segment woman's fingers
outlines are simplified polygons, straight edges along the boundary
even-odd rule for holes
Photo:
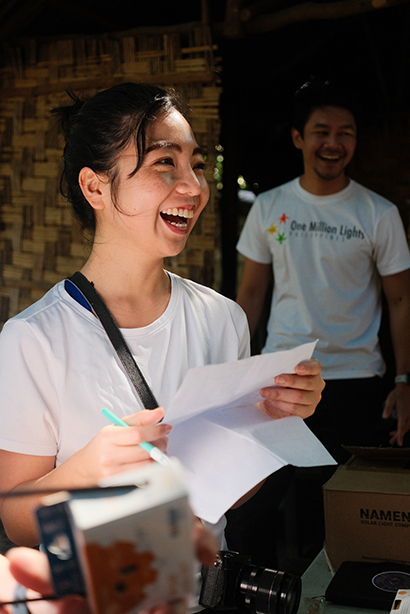
[[[164,416],[164,410],[162,407],[158,407],[152,410],[148,410],[144,409],[134,414],[122,418],[123,421],[130,425],[139,426],[143,426],[157,424],[163,420]]]
[[[34,549],[21,547],[12,549],[7,552],[7,558],[9,561],[9,569],[15,579],[22,585],[27,587],[26,597],[32,599],[41,596],[45,596],[53,594],[49,564],[45,554]],[[71,596],[63,599],[48,601],[41,601],[30,603],[29,610],[32,614],[91,614],[85,599],[79,597]]]
[[[22,585],[32,589],[43,595],[52,594],[50,571],[47,558],[45,554],[30,548],[20,547],[10,549],[6,555],[10,565],[10,571],[15,579]]]
[[[216,558],[219,548],[219,544],[217,539],[213,533],[203,525],[200,519],[194,518],[193,534],[196,556],[199,561],[204,565],[211,566],[215,563]]]
[[[13,600],[14,596],[14,590],[16,585],[16,581],[12,576],[10,570],[10,563],[5,557],[0,555],[0,602],[9,602]],[[10,614],[12,609],[11,606],[0,607],[0,614]]]
[[[295,370],[296,374],[281,374],[275,378],[276,387],[266,387],[261,390],[261,396],[266,400],[259,406],[263,411],[272,417],[277,418],[293,415],[306,418],[313,414],[320,400],[325,384],[321,376],[321,366],[319,362],[312,359],[296,366]]]

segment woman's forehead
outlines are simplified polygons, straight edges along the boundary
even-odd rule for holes
[[[165,148],[169,144],[176,144],[182,146],[187,145],[194,149],[198,147],[195,137],[188,122],[179,111],[174,110],[169,113],[164,114],[148,124],[146,132],[146,147],[147,151],[156,143]]]

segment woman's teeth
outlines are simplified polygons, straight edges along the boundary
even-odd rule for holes
[[[193,218],[194,213],[192,209],[170,208],[168,209],[161,212],[161,213],[165,215],[169,215],[176,216],[188,219]]]
[[[187,220],[194,217],[194,209],[179,208],[173,207],[175,208],[169,208],[165,210],[161,211],[161,217],[169,224],[177,228],[186,229],[188,226]]]

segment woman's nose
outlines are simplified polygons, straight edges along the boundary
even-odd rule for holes
[[[184,170],[181,174],[178,180],[176,188],[180,193],[194,195],[199,195],[203,188],[200,179],[195,172],[190,166],[189,169]]]

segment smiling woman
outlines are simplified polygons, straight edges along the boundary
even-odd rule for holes
[[[64,174],[67,196],[81,225],[94,233],[92,251],[82,270],[108,307],[140,369],[159,403],[167,408],[190,367],[235,361],[249,355],[249,336],[246,316],[238,305],[210,289],[163,270],[163,258],[180,253],[210,194],[204,175],[204,156],[176,100],[168,93],[152,86],[130,83],[116,86],[84,101],[74,98],[74,105],[53,110],[65,127]],[[75,293],[67,279],[54,286],[41,300],[7,322],[0,336],[0,491],[85,487],[96,484],[100,478],[137,467],[152,460],[138,443],[151,442],[165,452],[170,427],[161,422],[165,414],[161,406],[147,412],[119,362],[103,327],[83,295]],[[273,415],[310,415],[318,402],[323,385],[319,364],[313,361],[297,368],[299,375],[282,375],[282,388],[263,389],[265,411]],[[32,511],[40,497],[26,499],[9,497],[3,500],[0,513],[8,535],[17,544],[33,545],[39,542]],[[130,426],[126,429],[107,425],[100,409],[109,408]],[[220,532],[223,521],[214,529]]]
[[[87,166],[82,168],[79,174],[79,183],[82,193],[94,212],[96,226],[93,252],[83,271],[86,276],[90,275],[94,280],[96,273],[94,267],[96,259],[109,250],[111,256],[121,251],[121,258],[126,257],[123,253],[125,245],[129,245],[128,258],[146,261],[151,271],[154,260],[161,277],[168,287],[168,280],[162,270],[162,258],[179,254],[209,197],[209,190],[204,175],[204,157],[196,142],[189,124],[176,108],[156,113],[155,120],[148,123],[144,130],[145,140],[139,155],[134,141],[130,142],[117,157],[115,169],[115,199],[109,171],[101,172]]]
[[[180,253],[210,195],[204,175],[204,156],[175,98],[157,87],[127,83],[110,89],[84,101],[74,97],[72,105],[54,110],[65,130],[64,173],[65,191],[81,226],[94,234],[92,251],[81,272],[92,282],[111,312],[160,404],[168,405],[189,367],[235,359],[248,355],[248,335],[246,319],[238,306],[210,290],[163,270],[163,257]],[[150,440],[165,451],[170,427],[159,423],[165,414],[161,408],[146,412],[124,372],[115,361],[110,340],[85,300],[74,295],[69,283],[59,282],[41,300],[6,324],[0,340],[0,388],[7,399],[0,412],[0,459],[3,469],[0,475],[0,491],[23,487],[58,487],[95,484],[100,477],[130,469],[150,459],[137,443]],[[6,530],[15,543],[32,544],[39,542],[31,511],[37,502],[22,505],[18,499],[9,499],[2,504],[1,513]],[[105,405],[127,420],[130,430],[107,426],[100,412]],[[16,415],[11,421],[6,417],[12,407]],[[26,427],[22,431],[17,424],[27,418]],[[209,339],[222,339],[210,349]],[[18,375],[21,386],[12,385]]]

